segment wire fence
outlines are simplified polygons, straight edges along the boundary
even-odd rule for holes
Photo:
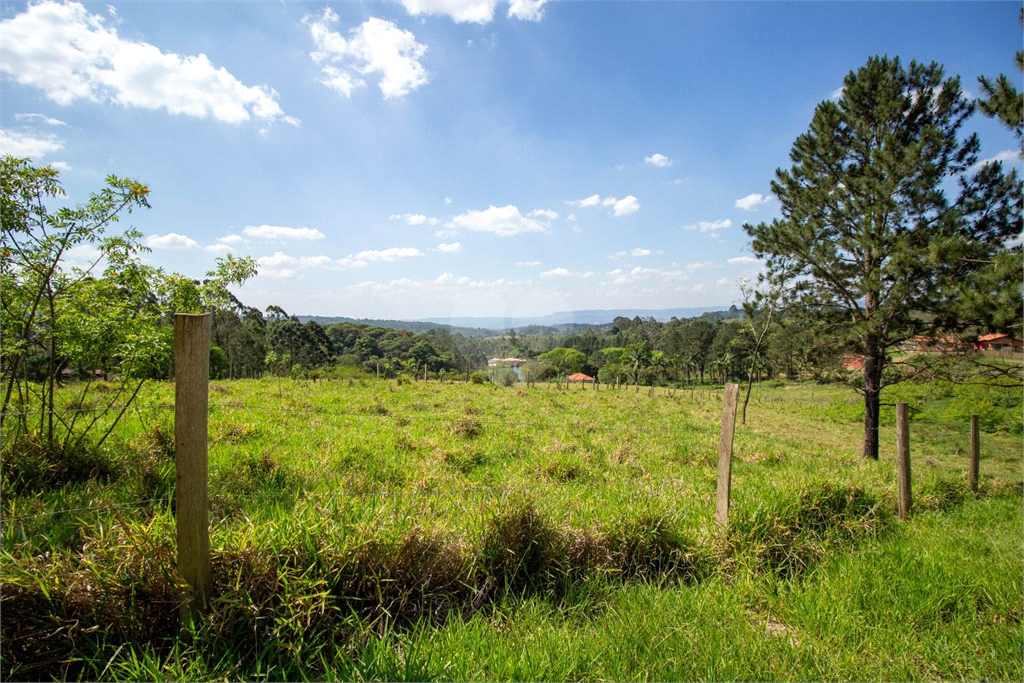
[[[532,420],[513,415],[480,412],[436,414],[404,410],[408,405],[383,406],[377,403],[358,410],[303,406],[269,405],[238,401],[219,401],[208,404],[209,414],[214,416],[219,411],[246,411],[268,416],[279,415],[286,416],[348,418],[350,424],[337,426],[340,431],[347,427],[359,429],[367,420],[400,428],[416,422],[455,427],[463,419],[488,432],[528,429],[555,434],[586,435],[615,435],[625,444],[636,444],[638,438],[689,438],[678,426],[670,423],[666,414],[646,411],[631,414],[625,423],[604,423],[583,414],[566,419]],[[301,489],[290,493],[291,503],[314,502],[341,496],[366,500],[428,495],[453,497],[475,495],[494,497],[564,488],[569,482],[536,480],[525,486],[513,486],[506,484],[437,488],[432,484],[418,488],[401,489],[344,487],[331,491]],[[723,390],[716,387],[690,387],[686,388],[642,387],[638,393],[633,386],[609,387],[603,391],[592,388],[558,388],[553,384],[538,384],[532,389],[564,396],[590,397],[593,393],[675,399],[681,402],[716,400],[722,396]],[[169,503],[169,496],[128,501],[66,507],[28,515],[0,516],[0,527],[42,518],[110,510],[140,509],[157,502]],[[109,412],[113,414],[131,408],[141,421],[143,413],[154,414],[175,409],[174,403],[138,400],[131,403],[85,407],[63,406],[57,411],[63,416]],[[757,395],[751,404],[784,403],[798,405],[821,405],[820,401],[803,397]],[[280,495],[262,492],[251,494],[228,493],[208,496],[211,503],[236,502],[260,498],[280,499]],[[656,488],[673,488],[681,482],[678,478],[645,478],[643,482],[646,491]],[[39,417],[41,410],[3,411],[4,417]],[[321,463],[306,461],[307,469],[316,476],[337,474],[315,466]],[[280,397],[284,401],[308,400],[292,394]]]

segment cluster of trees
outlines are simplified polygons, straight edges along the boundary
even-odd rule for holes
[[[526,335],[510,330],[505,337],[483,340],[485,344],[494,346],[498,356],[509,355],[534,360],[523,368],[533,380],[542,380],[582,372],[604,383],[628,382],[647,385],[708,383],[780,377],[794,378],[804,372],[823,378],[841,372],[842,348],[817,337],[816,332],[808,322],[790,313],[775,311],[751,301],[747,315],[734,307],[728,314],[706,314],[698,318],[684,319],[673,318],[663,323],[651,318],[616,318],[612,325],[561,334]],[[764,323],[773,312],[775,317]]]
[[[425,366],[432,373],[463,373],[486,364],[486,359],[477,349],[474,353],[473,341],[437,328],[418,334],[409,331],[350,322],[322,325],[313,319],[303,322],[276,306],[269,306],[265,312],[244,305],[232,296],[229,303],[215,311],[212,332],[211,373],[214,378],[255,378],[267,373],[315,378],[350,373],[352,369],[375,374],[379,370],[383,377],[394,377],[400,373],[419,374]]]
[[[15,423],[14,440],[30,434],[47,446],[77,447],[96,429],[106,429],[98,438],[99,444],[109,435],[146,380],[166,372],[172,355],[172,323],[174,313],[219,309],[229,296],[228,286],[246,281],[257,269],[252,259],[223,258],[202,282],[144,264],[139,256],[147,250],[135,229],[110,234],[119,217],[148,206],[148,188],[140,182],[109,176],[105,188],[81,205],[50,210],[46,204],[63,195],[56,169],[33,167],[28,160],[4,156],[0,161],[0,338],[0,428]],[[87,381],[58,399],[57,386],[67,377],[84,376]],[[93,392],[96,376],[118,379],[114,391]],[[115,410],[115,420],[101,422],[98,417]]]

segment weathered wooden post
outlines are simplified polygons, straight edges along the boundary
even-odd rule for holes
[[[428,370],[426,362],[423,367],[423,374],[424,382],[428,382],[428,376],[427,374]]]
[[[179,572],[194,592],[188,609],[193,613],[207,611],[213,590],[211,573],[208,516],[207,462],[208,396],[209,362],[212,314],[179,314],[174,315],[175,401],[176,517]]]
[[[971,414],[970,458],[969,473],[969,483],[972,491],[977,492],[978,486],[980,463],[980,446],[979,423],[979,413]]]
[[[727,384],[725,388],[719,450],[716,503],[716,521],[724,528],[727,524],[731,490],[731,467],[735,422],[739,389],[739,384]]]
[[[907,403],[898,401],[896,405],[897,419],[897,456],[898,478],[898,515],[900,519],[905,519],[910,515],[912,506],[911,483],[910,448],[909,424]]]
[[[376,379],[379,380],[380,378],[380,365],[379,360],[376,364]]]

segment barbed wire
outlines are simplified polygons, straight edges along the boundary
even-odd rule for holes
[[[535,482],[525,485],[498,484],[493,486],[475,484],[470,486],[423,489],[378,489],[366,490],[310,491],[306,490],[278,492],[268,491],[240,494],[215,494],[207,496],[209,502],[236,502],[240,500],[277,500],[284,498],[294,503],[315,502],[345,498],[353,500],[381,499],[392,500],[404,498],[429,497],[448,505],[457,504],[457,500],[451,496],[464,496],[468,494],[483,494],[494,498],[515,493],[532,493],[566,486],[574,483],[592,485],[592,480],[577,482]],[[167,495],[125,502],[110,502],[96,505],[57,509],[30,515],[21,515],[13,517],[0,517],[0,526],[44,518],[74,513],[143,507],[152,503],[172,504],[173,496]],[[653,488],[666,484],[677,484],[681,482],[680,477],[661,477],[656,479],[643,479],[643,487],[631,490],[629,497],[641,497],[640,492],[650,493]]]
[[[681,431],[670,426],[657,429],[651,424],[656,421],[663,422],[667,415],[647,412],[631,416],[626,425],[586,422],[584,417],[559,421],[543,421],[512,419],[497,414],[465,413],[436,415],[411,412],[385,412],[361,411],[251,404],[242,402],[217,402],[208,404],[208,409],[242,410],[304,415],[320,415],[399,423],[414,420],[452,424],[465,418],[486,425],[498,425],[508,428],[526,427],[547,430],[585,430],[589,432],[619,432],[633,439],[638,431],[646,435],[679,435]],[[472,494],[503,495],[513,491],[534,491],[566,486],[573,482],[534,482],[528,486],[511,486],[504,484],[493,486],[476,485],[456,488],[401,489],[397,490],[377,489],[368,491],[346,490],[331,492],[303,491],[292,499],[297,502],[333,499],[340,497],[357,498],[401,498],[420,495],[435,496],[454,496]],[[103,510],[136,508],[160,501],[167,502],[171,499],[165,496],[127,502],[63,508],[36,514],[0,518],[0,526],[46,517]],[[59,409],[61,415],[123,410],[132,407],[142,420],[142,411],[152,412],[175,409],[173,403],[135,401],[127,404],[85,408]],[[721,389],[696,387],[669,389],[659,388],[663,391],[656,392],[648,388],[647,396],[654,398],[715,398],[723,394]],[[210,502],[233,501],[257,498],[278,498],[279,494],[270,491],[251,494],[217,494],[209,497]],[[643,479],[644,489],[680,482],[678,478],[665,477],[657,479]],[[770,397],[770,403],[790,403],[816,405],[818,401]],[[643,397],[644,392],[637,392],[629,385],[616,389],[609,388],[605,391]],[[21,412],[5,411],[4,417],[34,417],[40,414],[39,410]],[[571,396],[573,389],[555,389],[553,383],[550,391]],[[311,469],[315,475],[324,475],[324,469]],[[584,388],[577,392],[587,397]]]

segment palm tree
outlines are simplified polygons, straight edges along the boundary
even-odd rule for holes
[[[637,343],[626,346],[626,357],[627,361],[631,366],[631,377],[633,378],[635,386],[635,391],[639,392],[639,379],[640,371],[650,363],[652,357],[652,353],[650,347],[646,341]]]

